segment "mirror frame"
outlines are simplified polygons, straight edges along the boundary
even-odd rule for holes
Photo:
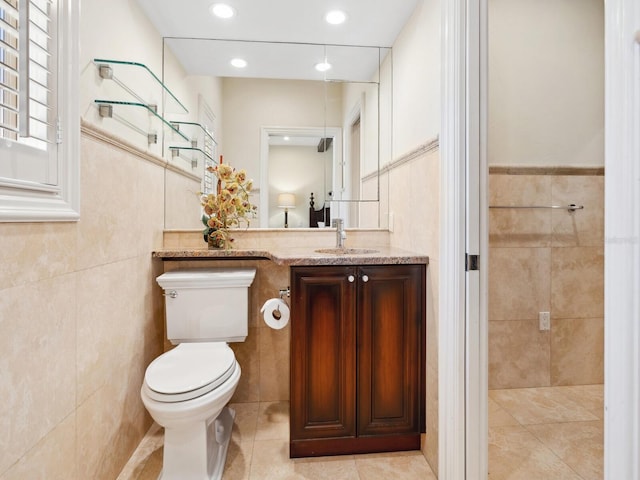
[[[343,153],[342,142],[342,128],[338,127],[261,127],[260,154],[260,185],[259,189],[260,201],[260,212],[269,212],[269,181],[268,177],[269,163],[269,135],[281,136],[285,135],[296,136],[315,136],[323,138],[328,137],[333,137],[333,169],[331,182],[335,185],[336,175],[336,168],[341,165]],[[268,214],[260,214],[260,219],[259,228],[273,228],[268,225],[269,219]],[[327,199],[322,198],[325,203]]]

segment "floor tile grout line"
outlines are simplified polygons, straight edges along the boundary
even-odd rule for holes
[[[560,404],[564,405],[566,403],[574,404],[578,406],[594,418],[590,419],[554,421],[549,421],[538,423],[523,423],[503,404],[497,399],[489,395],[489,398],[495,402],[502,410],[513,418],[518,424],[522,428],[532,436],[540,444],[580,479],[584,480],[584,477],[578,472],[568,463],[549,445],[548,445],[537,435],[532,427],[544,425],[551,427],[563,425],[594,424],[602,422],[602,418],[597,417],[593,412],[593,408],[578,399],[571,398],[567,393],[569,388],[577,386],[553,386],[549,387],[539,387],[546,390],[553,388],[555,393],[559,394],[561,398]],[[495,389],[492,391],[499,390],[505,390],[503,389]],[[517,389],[520,390],[530,390],[528,389]]]
[[[548,450],[562,463],[573,472],[577,475],[576,476],[582,480],[585,479],[570,465],[552,448],[548,445],[537,435],[533,432],[526,428],[526,426],[523,426],[527,432],[528,432],[542,445]],[[548,425],[556,425],[555,423]]]
[[[593,414],[589,407],[581,402],[574,400],[563,393],[560,389],[571,387],[580,387],[578,386],[552,386],[548,387],[529,387],[517,389],[497,389],[489,390],[489,398],[494,401],[497,405],[514,418],[519,424],[524,425],[512,412],[509,407],[492,396],[491,397],[491,392],[500,391],[513,391],[515,390],[538,391],[554,389],[552,391],[558,394],[562,397],[562,401],[558,402],[560,405],[573,404],[578,406],[583,410],[594,418],[589,420],[575,420],[578,421],[590,421],[601,420],[597,416]],[[564,423],[562,422],[551,422],[554,423]],[[522,403],[519,401],[515,403]]]

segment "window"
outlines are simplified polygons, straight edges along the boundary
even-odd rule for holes
[[[204,157],[202,188],[202,193],[210,193],[215,192],[216,185],[214,175],[206,169],[209,167],[214,167],[217,163],[217,145],[215,139],[215,115],[202,96],[199,96],[199,106],[200,122],[205,131],[203,138],[203,150],[206,154]]]
[[[79,209],[79,119],[77,92],[78,78],[78,0],[0,0],[0,221],[62,221],[77,220]]]

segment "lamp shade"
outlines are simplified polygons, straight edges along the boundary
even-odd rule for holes
[[[278,207],[283,208],[295,208],[295,204],[296,200],[295,195],[291,193],[282,193],[278,195]]]

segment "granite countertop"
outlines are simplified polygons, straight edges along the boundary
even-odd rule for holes
[[[189,260],[260,259],[268,259],[279,265],[299,266],[324,265],[373,265],[396,264],[428,264],[428,256],[395,248],[385,247],[359,248],[348,248],[338,253],[329,253],[336,250],[331,248],[293,247],[294,248],[246,249],[212,250],[205,248],[173,248],[161,249],[153,252],[153,257],[165,260]]]

